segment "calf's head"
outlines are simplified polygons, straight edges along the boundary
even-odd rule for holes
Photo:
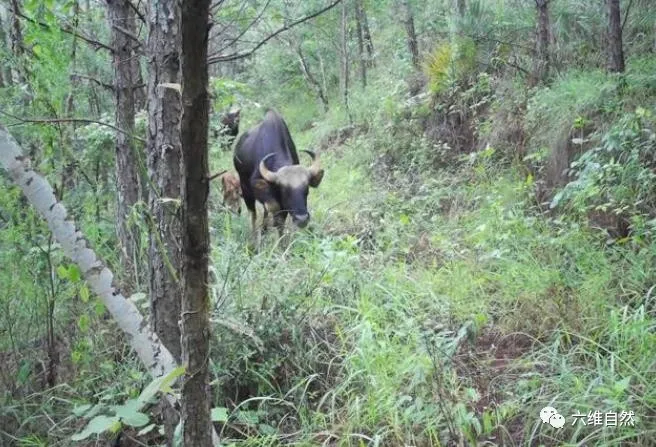
[[[265,165],[265,160],[276,154],[270,154],[263,158],[259,165],[259,171],[267,185],[260,185],[264,187],[269,187],[275,191],[274,195],[280,203],[275,204],[280,210],[286,211],[291,215],[293,223],[299,227],[304,228],[310,220],[310,215],[307,209],[307,198],[309,191],[309,187],[318,187],[322,180],[325,171],[321,168],[319,157],[313,151],[302,151],[309,154],[312,159],[312,163],[310,167],[306,167],[299,165],[293,165],[285,166],[274,172],[270,171]]]
[[[223,205],[225,206],[235,213],[240,214],[241,210],[241,196],[242,196],[240,180],[233,173],[226,173],[221,177],[223,194]]]

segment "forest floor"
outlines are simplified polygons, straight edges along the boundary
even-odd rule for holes
[[[214,366],[226,399],[216,404],[228,406],[235,422],[225,432],[249,434],[248,445],[269,445],[283,433],[299,445],[454,445],[487,443],[502,445],[616,445],[621,439],[648,446],[656,431],[653,366],[655,342],[653,304],[639,304],[640,287],[653,257],[649,250],[636,254],[620,245],[608,245],[601,234],[553,216],[536,215],[532,181],[511,168],[498,168],[483,152],[454,172],[419,168],[411,173],[385,164],[385,156],[366,133],[323,150],[324,180],[308,197],[312,220],[308,230],[294,233],[287,246],[280,246],[274,233],[266,236],[262,252],[252,257],[245,248],[250,222],[248,217],[213,212],[216,320],[232,316],[252,329],[250,347],[243,346],[244,334],[218,328],[221,352],[230,352]],[[540,409],[553,406],[566,420],[563,428],[541,421]],[[612,426],[593,420],[594,413],[625,415],[623,423]],[[303,144],[317,139],[311,131],[297,138]],[[228,153],[216,163],[231,166]],[[232,403],[250,399],[236,409]],[[259,340],[264,340],[265,349],[259,352]]]

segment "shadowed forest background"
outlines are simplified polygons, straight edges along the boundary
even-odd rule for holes
[[[79,266],[43,217],[54,210],[37,211],[27,183],[5,163],[0,178],[0,446],[124,446],[193,445],[192,421],[204,425],[203,410],[224,446],[656,446],[656,4],[651,0],[304,0],[190,0],[0,0],[0,131],[12,134],[26,158],[18,161],[45,178],[89,245],[115,275],[106,298],[91,285],[93,270]],[[270,106],[285,119],[298,149],[318,152],[326,176],[307,198],[312,221],[301,231],[288,223],[285,238],[266,231],[258,251],[251,244],[251,221],[242,202],[239,215],[224,202],[220,173],[233,171],[234,138],[257,124]],[[141,312],[131,333],[108,312],[107,303],[125,298]],[[539,419],[540,410],[548,405],[566,417],[559,429]],[[138,346],[154,333],[158,335],[150,365]],[[195,216],[207,216],[208,245],[202,238]],[[204,93],[209,94],[209,128],[205,126]],[[207,22],[210,26],[207,53],[201,49]],[[620,415],[617,424],[609,424],[608,413]],[[0,151],[13,145],[0,138]],[[205,85],[203,60],[210,64]]]

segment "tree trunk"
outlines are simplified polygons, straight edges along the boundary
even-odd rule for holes
[[[536,82],[546,81],[549,71],[549,53],[550,31],[550,24],[548,8],[549,0],[535,0],[537,12],[537,22],[536,57],[534,63],[534,77]]]
[[[11,0],[11,2],[13,13],[11,19],[11,31],[10,29],[11,48],[12,54],[17,58],[17,63],[14,68],[16,74],[16,78],[19,83],[26,84],[27,66],[22,59],[25,49],[19,17],[21,6],[19,0]],[[28,92],[24,93],[21,98],[25,106],[32,100],[31,89],[28,84]]]
[[[317,95],[321,101],[324,109],[324,112],[328,112],[329,108],[329,102],[321,83],[319,83],[312,73],[303,54],[301,45],[299,44],[296,49],[297,53],[299,57],[299,62],[301,70],[305,78],[310,85],[315,91]]]
[[[609,70],[613,72],[623,73],[625,69],[625,63],[623,51],[622,32],[620,5],[620,0],[607,0],[609,22],[608,23],[608,42],[609,64]]]
[[[11,2],[13,13],[12,17],[11,40],[11,45],[12,53],[17,57],[22,55],[24,51],[22,32],[20,25],[19,15],[20,13],[20,5],[19,0],[11,0]]]
[[[182,414],[184,446],[210,446],[212,440],[211,431],[209,374],[208,365],[210,332],[209,321],[208,259],[210,254],[207,199],[209,194],[208,167],[208,119],[209,107],[207,55],[208,51],[209,17],[210,0],[183,0],[182,5],[181,33],[182,37],[182,104],[183,108],[181,131],[183,169],[182,204],[183,263],[182,268],[182,360],[186,369],[182,390]]]
[[[341,87],[344,105],[350,124],[352,121],[352,117],[350,112],[349,99],[349,73],[350,69],[349,64],[348,37],[348,25],[347,6],[347,2],[342,2],[341,25]]]
[[[403,18],[402,17],[407,36],[407,44],[411,57],[412,63],[415,69],[419,69],[419,53],[417,37],[415,31],[414,18],[412,10],[408,0],[402,0],[401,2]]]
[[[356,31],[358,43],[358,50],[360,66],[360,72],[362,85],[363,89],[366,88],[367,82],[367,63],[365,55],[364,42],[364,32],[362,22],[363,22],[362,15],[362,9],[361,0],[355,0],[356,26]]]
[[[132,60],[135,56],[133,50],[133,42],[126,34],[116,29],[113,24],[132,32],[135,28],[134,12],[130,6],[128,0],[107,0],[109,22],[112,38],[111,46],[113,50],[113,64],[115,76],[114,88],[116,111],[116,126],[125,132],[116,132],[117,229],[118,237],[121,245],[121,258],[122,270],[126,276],[124,283],[127,288],[128,294],[134,291],[139,278],[134,260],[138,252],[137,245],[138,235],[134,233],[128,222],[128,216],[133,206],[140,200],[141,192],[141,180],[138,169],[138,160],[131,137],[134,133],[135,125],[134,85]]]
[[[179,205],[181,194],[181,156],[180,127],[181,105],[180,91],[173,88],[180,83],[180,8],[177,0],[150,0],[148,50],[149,59],[148,106],[148,142],[147,146],[149,182],[151,189],[149,196],[149,204],[152,223],[150,227],[149,253],[151,321],[153,329],[179,363],[181,356],[179,323],[182,291],[178,276],[181,265],[180,236],[181,232]]]
[[[13,84],[11,69],[7,63],[0,71],[0,87],[9,86]],[[9,47],[9,44],[2,19],[2,15],[0,15],[0,46],[7,48]]]
[[[361,13],[361,19],[363,30],[363,36],[368,57],[367,60],[368,66],[371,67],[374,65],[374,49],[370,31],[368,24],[368,19],[365,6],[363,0],[356,0],[359,4],[359,9]]]
[[[466,13],[466,0],[457,0],[457,5],[458,13],[460,17],[461,18],[465,17]]]

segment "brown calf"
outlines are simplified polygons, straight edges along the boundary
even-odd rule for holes
[[[223,205],[225,206],[233,212],[240,214],[241,212],[241,204],[242,192],[239,178],[235,174],[228,172],[221,176],[223,195]]]

